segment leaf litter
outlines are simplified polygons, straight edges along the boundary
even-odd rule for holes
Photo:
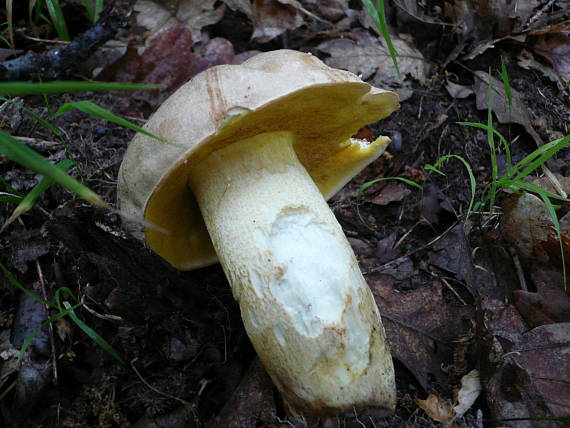
[[[527,24],[536,30],[541,22],[553,22],[548,10],[538,8],[538,2],[485,1],[475,5],[470,1],[443,2],[443,9],[417,2],[385,2],[404,82],[398,81],[386,47],[357,3],[338,0],[314,1],[174,1],[164,2],[139,1],[135,7],[140,28],[123,39],[110,64],[102,65],[97,78],[163,84],[163,92],[138,92],[122,106],[115,96],[115,107],[146,117],[165,97],[193,75],[213,65],[237,63],[259,51],[285,47],[313,52],[335,67],[351,70],[377,86],[395,88],[402,96],[402,111],[367,132],[395,135],[391,157],[380,158],[333,200],[333,207],[354,247],[380,308],[396,362],[401,395],[429,399],[418,402],[434,421],[480,426],[479,414],[487,420],[568,414],[567,380],[553,372],[568,369],[568,308],[560,268],[560,250],[543,209],[516,215],[507,208],[497,229],[483,235],[508,258],[500,258],[475,245],[478,226],[455,224],[465,207],[464,184],[453,170],[447,182],[430,177],[422,192],[394,182],[370,188],[357,213],[355,199],[358,187],[367,180],[418,171],[428,180],[421,166],[442,154],[465,150],[480,179],[485,180],[488,156],[466,131],[448,125],[455,121],[482,120],[473,105],[472,92],[480,109],[487,109],[486,71],[471,86],[472,76],[449,61],[443,73],[437,68],[442,57],[463,59],[460,53],[476,52],[483,70],[489,65],[489,52],[513,49],[507,42],[520,43],[542,72],[562,81],[567,53],[560,36],[534,34],[525,38],[513,35]],[[22,225],[15,221],[9,234],[0,237],[3,257],[31,284],[35,279],[30,264],[38,260],[47,265],[50,277],[78,285],[97,312],[117,314],[119,322],[82,313],[97,330],[108,334],[125,355],[139,355],[141,374],[166,391],[197,403],[198,415],[153,392],[140,379],[121,372],[118,380],[99,375],[113,365],[80,340],[70,345],[68,335],[58,342],[64,375],[81,392],[69,408],[78,417],[65,416],[66,423],[78,423],[104,414],[140,426],[177,423],[191,427],[197,419],[213,426],[279,426],[286,416],[262,369],[256,367],[232,300],[219,269],[181,275],[173,273],[119,229],[118,219],[89,211],[54,188],[42,204],[53,212],[47,228],[37,226],[47,221],[45,209],[29,211]],[[494,110],[500,123],[520,123],[537,142],[545,138],[531,118],[537,107],[521,101],[529,96],[524,87],[513,89],[514,104],[509,110],[502,82],[493,79]],[[117,164],[109,161],[103,169],[74,143],[70,148],[75,160],[89,171],[88,180],[112,196]],[[510,278],[517,278],[507,246],[521,259],[527,289],[501,281],[497,269],[475,263],[494,257]],[[111,126],[96,143],[110,159],[117,159],[129,140]],[[57,121],[76,138],[90,138],[99,124],[75,119]],[[401,399],[394,425],[413,426],[417,406]],[[230,17],[240,16],[249,23],[247,38],[235,39]],[[16,187],[26,176],[0,160],[0,178],[9,177]],[[27,398],[21,393],[14,406],[21,408],[42,394],[31,388]],[[514,194],[504,200],[514,206],[535,205]],[[8,370],[0,389],[14,384],[16,372]],[[561,208],[559,221],[564,232],[570,221]],[[35,374],[49,377],[51,368],[44,364]],[[6,304],[25,307],[7,293]],[[509,74],[518,72],[515,61],[509,62]],[[459,43],[456,57],[446,46]],[[80,388],[85,377],[96,387]],[[81,374],[74,372],[76,361],[82,361]],[[87,405],[97,394],[100,398],[95,407]],[[552,132],[564,132],[562,120]],[[523,247],[527,230],[531,245]],[[191,302],[207,302],[204,308]],[[116,392],[122,401],[111,400]]]

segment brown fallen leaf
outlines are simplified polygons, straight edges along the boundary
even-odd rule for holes
[[[324,60],[329,66],[350,71],[360,76],[364,80],[369,80],[374,86],[383,87],[389,87],[399,93],[401,102],[412,96],[411,83],[408,79],[401,83],[398,77],[387,48],[383,39],[370,36],[368,32],[356,30],[352,32],[359,38],[356,42],[352,40],[342,38],[326,41],[320,44],[316,49],[331,56]],[[424,59],[421,53],[398,36],[392,35],[392,41],[399,55],[398,61],[401,74],[404,78],[408,76],[420,82],[425,83],[430,69],[428,63]]]
[[[455,402],[456,404],[453,408],[456,418],[462,417],[472,406],[480,395],[481,389],[481,384],[478,370],[473,370],[461,378],[461,388],[456,393]]]
[[[562,33],[552,33],[540,36],[538,42],[534,45],[533,49],[535,53],[547,59],[552,65],[555,70],[565,82],[570,81],[570,34],[560,32]]]
[[[446,86],[445,84],[446,89],[450,95],[454,98],[462,99],[474,94],[473,88],[464,85],[460,85],[450,81],[447,81]]]
[[[553,270],[547,266],[534,266],[531,272],[531,278],[537,292],[533,292],[522,290],[515,290],[513,296],[513,301],[517,309],[527,323],[531,328],[559,322],[570,322],[570,289],[564,290],[564,284],[561,272]]]
[[[161,85],[161,89],[146,91],[136,91],[130,95],[133,99],[145,101],[152,107],[156,107],[181,85],[200,72],[214,65],[233,62],[235,55],[231,43],[225,39],[219,38],[212,39],[202,45],[199,52],[192,52],[193,42],[190,30],[181,24],[161,29],[148,41],[146,49],[142,52],[130,46],[126,54],[99,75],[99,79],[127,82],[155,83]]]
[[[406,366],[414,375],[423,388],[427,387],[428,376],[432,374],[438,382],[445,386],[448,381],[447,375],[442,371],[442,364],[451,362],[453,353],[453,341],[471,329],[472,309],[468,306],[459,306],[444,298],[442,284],[438,281],[424,283],[409,291],[400,291],[395,287],[403,285],[401,279],[387,274],[368,274],[366,277],[381,311],[387,337],[391,346],[392,355]]]
[[[251,2],[248,0],[222,0],[230,9],[239,11],[246,15],[253,24],[254,28],[252,38],[262,42],[267,42],[289,30],[294,30],[301,26],[304,22],[302,13],[307,12],[297,0],[255,0]]]
[[[538,147],[544,144],[542,140],[532,126],[528,110],[522,99],[520,93],[511,87],[512,101],[512,105],[509,107],[508,99],[506,95],[503,83],[495,77],[491,77],[491,85],[493,93],[493,98],[492,109],[499,122],[503,124],[508,123],[515,123],[523,126],[528,133],[532,136]],[[473,87],[476,97],[476,105],[479,110],[488,110],[488,95],[489,77],[487,73],[482,71],[475,71],[476,76]]]
[[[195,44],[203,39],[201,32],[203,27],[217,23],[223,16],[225,8],[223,4],[221,6],[215,7],[216,0],[137,0],[134,6],[134,11],[137,12],[136,18],[138,25],[145,28],[153,34],[163,29],[178,24],[182,24],[190,30]]]
[[[570,414],[570,332],[570,323],[560,323],[540,326],[529,331],[527,326],[515,309],[498,300],[482,299],[479,317],[479,331],[480,361],[482,380],[492,419],[531,418],[558,417]],[[531,422],[524,426],[562,427],[563,424],[555,422]]]
[[[392,182],[387,184],[378,194],[371,199],[371,202],[376,205],[384,206],[392,202],[398,202],[403,200],[407,196],[411,193],[410,187],[405,184]]]
[[[524,193],[520,195],[514,194],[504,199],[502,203],[504,214],[501,220],[501,226],[504,235],[527,265],[551,262],[561,266],[561,243],[566,265],[570,262],[570,215],[566,214],[559,220],[561,241],[557,237],[552,219],[542,199],[532,194]],[[548,191],[555,191],[548,178],[544,177],[533,181],[534,184]],[[566,192],[570,191],[570,179],[562,176],[556,176],[557,180]],[[564,207],[558,211],[559,215],[563,214],[568,208],[568,204],[560,203]]]
[[[554,69],[537,61],[531,53],[523,49],[517,58],[517,64],[521,67],[527,70],[533,69],[541,72],[545,76],[557,85],[560,90],[564,90],[565,86],[560,77]]]
[[[446,424],[452,421],[454,414],[453,407],[448,403],[444,400],[438,396],[430,394],[426,400],[417,399],[418,406],[424,410],[428,415],[432,419],[438,422]]]

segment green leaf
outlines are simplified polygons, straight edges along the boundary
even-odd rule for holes
[[[35,113],[31,110],[25,107],[22,103],[11,100],[0,95],[0,100],[18,106],[25,112],[34,119],[47,129],[60,138],[64,135],[62,131],[57,127],[48,122]]]
[[[123,365],[126,365],[126,363],[108,342],[103,339],[100,335],[88,326],[80,319],[78,318],[70,304],[66,301],[64,301],[63,304],[66,309],[70,309],[69,314],[70,318],[74,321],[76,325],[80,327],[95,343],[112,356]]]
[[[54,184],[54,179],[47,177],[43,177],[35,187],[24,197],[8,219],[6,220],[4,224],[0,229],[0,233],[4,231],[6,227],[14,221],[20,216],[31,209],[35,204],[38,198],[50,187]],[[63,171],[67,171],[70,167],[74,165],[73,161],[65,159],[56,164],[56,166]]]
[[[4,192],[0,192],[0,203],[20,203],[23,198],[19,196]]]
[[[65,316],[72,312],[76,308],[83,305],[82,301],[74,306],[69,308],[54,315],[50,317],[45,321],[43,322],[41,326],[36,329],[30,334],[26,337],[24,341],[20,350],[18,358],[20,362],[23,358],[26,350],[35,337],[41,330],[47,326],[52,322],[56,321],[56,320]]]
[[[51,163],[39,154],[7,133],[0,131],[0,154],[3,154],[10,159],[25,167],[52,179],[59,184],[92,204],[102,207],[107,208],[108,206],[98,195],[82,184]]]
[[[402,81],[402,77],[400,71],[398,61],[398,54],[392,42],[388,28],[385,15],[384,2],[383,0],[376,0],[376,6],[373,5],[371,0],[362,0],[363,4],[366,8],[373,21],[383,37],[390,53],[399,80]]]
[[[380,178],[373,180],[372,180],[363,184],[359,187],[358,193],[359,197],[366,189],[375,184],[382,181],[391,180],[398,180],[404,182],[404,183],[417,188],[422,191],[422,186],[415,182],[405,178],[401,177],[382,177],[384,178]]]
[[[426,169],[441,173],[438,168],[442,163],[449,159],[456,159],[460,161],[465,167],[468,173],[470,181],[471,193],[471,197],[466,218],[467,221],[472,212],[476,190],[476,181],[471,165],[462,157],[458,155],[450,154],[438,158],[434,165],[426,165]]]
[[[154,134],[116,115],[94,103],[89,101],[80,101],[78,102],[74,102],[66,103],[59,108],[54,117],[56,117],[65,113],[71,110],[76,109],[92,116],[112,122],[155,139],[161,142],[173,145],[182,149],[184,149],[184,147],[170,143],[165,139]]]
[[[39,83],[27,82],[10,82],[0,83],[0,95],[9,96],[31,95],[38,94],[71,93],[77,92],[98,91],[131,90],[155,89],[160,88],[160,85],[148,84],[132,84],[113,82],[109,83],[105,82],[92,82],[62,81]]]
[[[33,293],[28,290],[19,283],[16,279],[6,268],[1,262],[0,264],[0,268],[6,278],[10,284],[24,293],[34,300],[38,302],[53,308],[57,307],[51,302],[47,301]]]
[[[57,32],[60,39],[64,41],[69,41],[70,38],[64,16],[58,0],[45,0],[51,20],[55,27]]]

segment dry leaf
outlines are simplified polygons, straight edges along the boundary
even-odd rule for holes
[[[267,42],[289,30],[293,30],[301,26],[304,22],[301,12],[305,11],[300,3],[295,0],[255,0],[251,2],[247,0],[224,0],[224,2],[230,9],[239,11],[245,14],[254,25],[254,30],[252,38],[263,42]]]
[[[181,85],[200,72],[214,65],[232,63],[234,59],[233,47],[228,40],[221,38],[214,38],[200,46],[200,51],[196,53],[192,51],[193,43],[191,34],[186,26],[179,24],[161,30],[148,41],[148,46],[142,53],[131,47],[127,51],[126,55],[101,73],[99,78],[106,80],[133,82],[156,83],[161,85],[161,90],[137,91],[128,96],[134,99],[145,101],[155,108]]]
[[[541,199],[533,194],[525,193],[521,195],[514,194],[505,199],[502,204],[504,214],[501,220],[501,227],[506,238],[517,251],[523,260],[528,264],[543,262],[553,262],[560,265],[560,243],[556,236],[556,232],[549,212]],[[570,263],[570,224],[564,216],[559,223],[566,263]],[[553,190],[551,183],[545,178],[533,180],[534,184],[552,192]],[[570,179],[562,176],[557,176],[558,181],[567,193],[570,189]]]
[[[540,37],[539,42],[534,47],[534,51],[548,60],[556,71],[565,82],[570,81],[570,35],[566,33],[552,33]]]
[[[560,77],[551,67],[546,66],[535,60],[532,54],[525,50],[524,50],[517,56],[517,64],[521,67],[527,70],[533,69],[541,72],[545,76],[556,84],[560,90],[564,90],[565,86]]]
[[[202,40],[201,29],[206,26],[215,24],[221,19],[224,13],[224,5],[215,8],[216,0],[137,0],[133,8],[137,13],[137,24],[145,28],[154,34],[164,28],[179,24],[185,25],[191,32],[194,44]]]
[[[473,88],[466,86],[457,84],[448,80],[445,86],[450,95],[454,98],[461,99],[467,98],[469,96],[474,94]]]
[[[428,415],[432,419],[438,422],[445,423],[451,422],[453,418],[453,409],[451,405],[446,402],[438,396],[430,394],[426,400],[417,399],[418,406],[424,410]]]
[[[388,204],[392,202],[398,202],[402,200],[411,193],[410,187],[408,185],[401,183],[389,183],[370,201],[374,204],[383,206]]]
[[[347,39],[334,39],[323,43],[318,46],[319,50],[330,55],[324,62],[329,66],[350,71],[358,75],[364,80],[369,80],[372,85],[379,87],[389,87],[399,93],[401,101],[409,98],[412,94],[410,81],[400,82],[388,50],[383,39],[372,37],[365,32],[357,30],[353,32],[358,38],[357,42]],[[404,78],[409,76],[421,83],[425,83],[429,72],[429,66],[424,60],[421,53],[402,39],[393,35],[392,41],[399,55],[398,61],[401,74]]]
[[[481,391],[481,384],[478,370],[473,370],[461,378],[461,388],[457,391],[456,405],[453,409],[457,418],[462,417],[471,407],[477,399]]]
[[[406,280],[406,272],[396,267],[391,269],[391,274],[367,274],[366,278],[381,310],[387,338],[390,343],[393,357],[402,362],[414,375],[420,384],[425,388],[430,374],[444,385],[448,376],[441,369],[443,363],[450,360],[453,354],[452,341],[465,334],[471,328],[472,310],[469,306],[459,306],[443,297],[442,284],[438,281],[428,282],[408,291],[399,291],[396,287],[400,287],[414,275],[413,265],[410,261]]]
[[[570,336],[570,323],[560,323],[541,326],[529,331],[527,327],[514,309],[499,301],[483,299],[481,303],[481,313],[479,317],[481,332],[478,336],[482,359],[480,363],[484,389],[490,410],[490,419],[529,418],[558,417],[570,414]],[[533,426],[558,427],[562,424],[543,422],[544,425],[526,425]]]
[[[530,118],[527,107],[522,100],[522,96],[515,89],[511,88],[512,100],[512,104],[509,109],[508,99],[506,95],[503,82],[491,76],[491,83],[493,94],[492,110],[500,123],[514,123],[522,125],[535,141],[538,146],[542,146],[544,143],[531,125]],[[479,110],[488,110],[488,94],[489,78],[488,74],[482,71],[475,71],[476,78],[473,87],[476,97],[476,105]]]

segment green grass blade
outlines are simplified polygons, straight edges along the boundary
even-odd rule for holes
[[[95,11],[93,5],[93,1],[91,0],[83,0],[83,4],[87,13],[88,17],[93,25],[97,20],[95,16]]]
[[[506,176],[509,178],[511,177],[521,169],[537,159],[544,153],[551,149],[553,147],[557,145],[561,141],[560,140],[555,140],[544,145],[538,148],[523,159],[513,166],[511,170]]]
[[[536,149],[541,151],[541,153],[539,157],[529,162],[528,166],[516,176],[513,180],[517,181],[522,179],[530,174],[544,164],[558,152],[570,144],[570,134],[562,138],[554,141],[553,141],[551,146],[550,143],[542,147],[549,147],[545,150]]]
[[[507,71],[505,62],[503,57],[502,56],[500,57],[501,61],[501,70],[500,75],[502,80],[505,93],[507,97],[509,108],[509,116],[510,114],[510,110],[512,107],[512,93],[509,78]]]
[[[21,202],[23,198],[19,196],[4,192],[0,192],[0,203],[19,203]]]
[[[52,308],[57,309],[57,307],[51,302],[47,301],[33,293],[28,290],[19,283],[16,279],[7,269],[1,262],[0,264],[0,269],[2,270],[3,274],[10,284],[24,293],[29,297],[38,302],[46,305]]]
[[[98,20],[103,9],[104,5],[104,0],[96,0],[95,3],[95,10],[94,23]]]
[[[512,165],[512,161],[510,149],[510,146],[506,138],[497,130],[491,126],[491,127],[485,124],[473,122],[455,122],[460,125],[475,127],[482,129],[488,132],[490,131],[494,134],[499,137],[499,139],[504,147],[507,167],[507,171],[509,171]]]
[[[97,82],[58,81],[54,82],[39,83],[27,82],[8,82],[0,83],[0,95],[9,96],[29,95],[40,94],[69,93],[77,92],[98,91],[131,90],[137,90],[158,89],[161,85],[149,84],[133,84],[114,82]]]
[[[401,177],[382,177],[384,178],[375,179],[365,183],[360,186],[358,192],[358,196],[362,195],[365,190],[371,186],[379,182],[389,180],[398,180],[404,183],[417,188],[422,191],[422,186],[415,182],[411,180]]]
[[[64,134],[58,127],[53,125],[42,118],[31,110],[25,107],[22,103],[11,100],[0,95],[0,100],[15,105],[19,106],[22,110],[47,129],[58,137],[62,137]]]
[[[496,148],[494,140],[494,134],[491,130],[493,127],[492,113],[493,105],[493,96],[494,94],[493,89],[491,68],[489,68],[488,77],[488,89],[487,96],[488,100],[487,119],[487,139],[490,150],[492,173],[492,178],[489,205],[489,210],[491,214],[493,213],[497,189],[498,173],[498,167],[496,155]]]
[[[78,304],[65,310],[58,313],[50,317],[45,321],[43,322],[41,326],[36,329],[26,337],[24,341],[20,350],[18,358],[20,362],[23,358],[26,350],[31,343],[35,337],[42,329],[58,319],[63,317],[71,313],[75,309],[83,305],[83,303],[78,303]]]
[[[389,33],[385,15],[384,4],[383,0],[376,0],[376,6],[373,5],[371,0],[362,0],[363,5],[365,6],[373,21],[383,37],[386,43],[399,80],[402,81],[402,78],[398,62],[398,54],[393,44]]]
[[[45,0],[49,15],[58,35],[61,40],[66,41],[70,41],[70,37],[69,34],[63,13],[58,0]]]
[[[532,193],[535,193],[539,195],[544,195],[551,199],[559,200],[564,201],[570,201],[570,200],[550,191],[546,190],[539,186],[535,184],[522,180],[512,180],[507,182],[505,186],[517,191],[522,189]]]
[[[467,221],[472,212],[476,190],[476,181],[471,165],[462,157],[458,155],[450,154],[438,158],[434,165],[426,165],[425,168],[429,170],[433,170],[442,174],[437,168],[444,162],[449,159],[456,159],[460,161],[465,167],[468,173],[470,182],[471,192],[471,197],[466,218]]]
[[[7,133],[0,131],[0,154],[3,154],[9,158],[25,167],[52,179],[59,184],[92,204],[102,207],[107,208],[107,204],[95,193],[79,182],[51,163],[39,154]]]
[[[84,332],[88,336],[99,346],[104,350],[111,355],[118,361],[125,366],[125,362],[109,343],[103,339],[100,335],[88,326],[81,320],[76,315],[72,309],[69,313],[70,318],[74,321],[76,325],[80,327]],[[65,300],[63,303],[66,309],[70,309],[71,305]]]
[[[56,113],[55,117],[74,109],[80,110],[82,112],[98,118],[106,120],[148,136],[161,142],[171,144],[167,140],[147,131],[141,127],[134,124],[116,115],[94,103],[89,101],[80,101],[78,102],[73,102],[67,103],[61,106]],[[184,149],[181,145],[176,147]]]
[[[31,209],[35,204],[41,195],[54,184],[54,180],[48,177],[43,177],[29,193],[25,196],[0,229],[0,233],[20,216]],[[64,171],[66,171],[74,165],[74,162],[68,159],[64,159],[56,164],[57,167]]]

